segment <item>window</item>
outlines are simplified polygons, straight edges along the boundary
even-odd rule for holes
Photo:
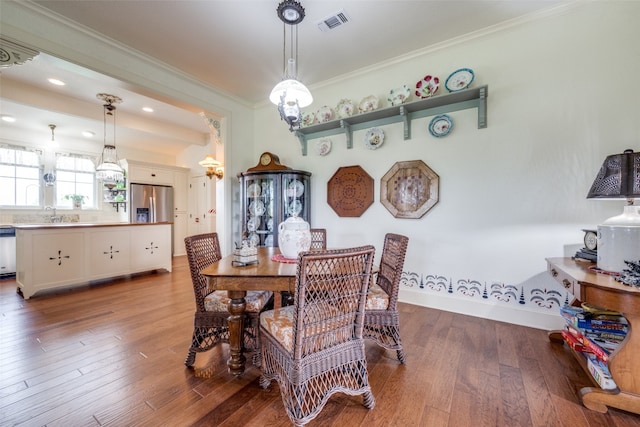
[[[86,157],[74,155],[58,155],[56,161],[56,171],[57,175],[56,188],[56,206],[73,208],[73,199],[79,195],[85,207],[96,207],[95,198],[95,166],[93,160]]]
[[[35,207],[40,206],[40,177],[41,173],[40,156],[38,152],[28,150],[20,147],[2,146],[0,149],[0,189],[0,206],[29,207]]]

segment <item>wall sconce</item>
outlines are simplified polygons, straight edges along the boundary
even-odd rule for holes
[[[200,161],[199,164],[203,167],[207,168],[206,175],[211,179],[214,175],[219,180],[223,178],[223,170],[219,169],[221,165],[220,161],[215,160],[211,154],[207,154],[204,160]]]

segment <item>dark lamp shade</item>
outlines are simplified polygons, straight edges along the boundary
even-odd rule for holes
[[[630,148],[621,154],[616,154],[607,156],[588,193],[587,198],[608,198],[613,199],[617,198],[628,199],[640,198],[640,152],[634,152]]]

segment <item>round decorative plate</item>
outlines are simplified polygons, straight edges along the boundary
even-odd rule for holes
[[[260,238],[258,234],[256,233],[250,233],[250,234],[248,237],[249,245],[252,246],[258,246],[260,242]]]
[[[330,121],[333,119],[333,111],[330,107],[326,106],[323,106],[317,111],[316,116],[316,120],[320,123],[322,123]]]
[[[267,230],[270,232],[274,231],[273,230],[273,218],[270,217],[267,221]]]
[[[460,68],[452,73],[448,76],[445,82],[445,87],[449,92],[453,92],[465,89],[473,82],[474,78],[474,73],[471,69],[467,68]]]
[[[308,126],[312,125],[315,121],[315,113],[311,112],[303,112],[302,117],[302,125],[304,126]]]
[[[263,202],[259,200],[254,200],[256,201],[251,202],[249,206],[249,210],[252,215],[256,216],[260,216],[264,214],[265,212],[265,207]]]
[[[269,234],[265,239],[265,246],[270,247],[274,246],[273,245],[273,235]]]
[[[251,232],[255,231],[259,228],[260,224],[260,217],[251,217],[247,222],[247,230]]]
[[[317,153],[321,156],[326,156],[331,151],[332,145],[332,141],[328,138],[323,138],[316,142],[316,149]]]
[[[287,191],[287,195],[290,197],[300,197],[304,192],[304,186],[302,182],[298,180],[292,180],[288,185]]]
[[[288,209],[288,214],[292,216],[297,216],[302,210],[302,204],[299,199],[295,199],[289,204]]]
[[[362,113],[376,110],[378,108],[379,102],[378,98],[377,97],[373,95],[369,95],[361,100],[358,106],[358,109],[360,113]]]
[[[432,136],[437,137],[443,137],[449,134],[453,127],[453,123],[451,118],[447,114],[442,114],[434,117],[429,124],[429,131]]]
[[[374,150],[380,147],[384,142],[384,132],[379,128],[375,127],[368,130],[365,135],[364,140],[365,146],[370,149]]]
[[[392,89],[387,99],[392,106],[400,105],[406,102],[410,96],[411,90],[406,84],[396,89]]]
[[[439,78],[431,75],[427,75],[421,80],[416,83],[416,88],[415,95],[420,98],[428,98],[434,95],[438,91],[439,85]]]
[[[343,99],[336,105],[336,112],[339,118],[346,118],[352,116],[355,111],[355,106],[352,100],[347,99]]]
[[[247,191],[248,197],[255,198],[255,197],[259,197],[261,194],[261,188],[260,184],[256,182],[257,183],[253,183],[248,186]]]

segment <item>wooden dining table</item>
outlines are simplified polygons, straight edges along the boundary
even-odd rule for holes
[[[230,299],[228,307],[230,314],[228,321],[230,354],[227,364],[229,372],[237,376],[244,372],[246,359],[243,353],[244,313],[246,305],[245,299],[247,291],[254,290],[285,291],[294,292],[295,286],[297,264],[273,261],[272,257],[280,252],[278,248],[264,247],[258,247],[258,263],[245,266],[237,266],[233,264],[233,255],[225,256],[217,262],[201,270],[201,274],[207,277],[208,283],[211,288],[217,290],[226,290]]]

